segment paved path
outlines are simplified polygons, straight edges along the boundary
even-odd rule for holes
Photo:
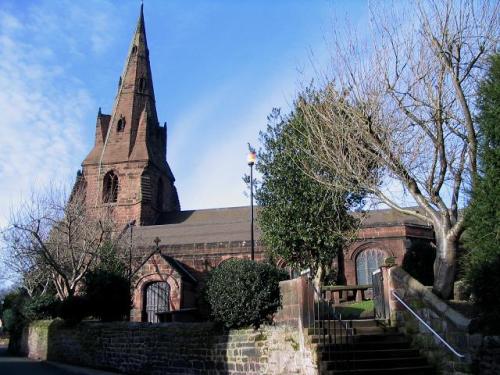
[[[6,346],[0,346],[0,374],[3,375],[64,375],[75,374],[72,372],[68,372],[43,362],[30,360],[24,357],[15,357],[8,354]]]
[[[52,362],[47,363],[45,362],[31,360],[24,357],[16,357],[9,354],[8,355],[6,346],[0,345],[0,375],[76,375],[116,375],[116,373],[107,372],[98,370],[74,366],[65,365]]]

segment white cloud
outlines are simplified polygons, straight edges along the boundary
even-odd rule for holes
[[[24,10],[21,14],[12,14],[5,10],[0,10],[0,126],[0,227],[6,224],[10,209],[20,200],[22,195],[52,183],[69,185],[73,182],[80,157],[87,152],[88,146],[82,142],[89,128],[85,117],[96,109],[87,88],[79,81],[78,73],[68,69],[68,56],[60,51],[72,52],[82,57],[90,45],[93,51],[97,53],[108,45],[113,38],[103,31],[109,30],[103,17],[93,17],[80,5],[66,1],[60,8],[46,7],[47,3],[43,2]],[[63,10],[67,17],[61,17]]]

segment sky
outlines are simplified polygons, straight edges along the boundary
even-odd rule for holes
[[[362,29],[367,22],[368,9],[366,1],[313,0],[309,1],[279,0],[273,1],[217,0],[203,1],[146,0],[143,4],[159,121],[168,123],[167,160],[175,176],[182,210],[247,205],[248,201],[242,177],[249,169],[246,163],[247,143],[258,146],[258,133],[266,127],[266,118],[274,106],[289,111],[300,87],[314,78],[314,67],[328,62],[327,39],[337,20],[347,19]],[[80,164],[93,146],[97,108],[109,114],[139,13],[140,1],[74,0],[0,0],[0,227],[6,224],[9,212],[30,192],[54,183],[71,187]]]

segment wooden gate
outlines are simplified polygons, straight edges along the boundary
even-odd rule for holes
[[[165,312],[169,311],[169,301],[170,287],[167,282],[155,282],[150,284],[146,287],[145,300],[145,307],[146,321],[152,323],[158,323],[159,321],[157,313]]]

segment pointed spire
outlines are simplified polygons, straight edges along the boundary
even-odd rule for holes
[[[125,127],[125,133],[129,143],[128,149],[121,148],[119,152],[126,151],[128,155],[119,155],[120,158],[130,158],[134,153],[134,148],[140,146],[136,143],[145,141],[139,140],[138,135],[142,113],[145,111],[152,124],[158,124],[154,93],[145,26],[143,4],[141,4],[139,16],[121,77],[110,121],[110,125],[113,129],[117,127],[119,119],[124,119],[129,126]],[[113,137],[113,131],[110,136]]]

